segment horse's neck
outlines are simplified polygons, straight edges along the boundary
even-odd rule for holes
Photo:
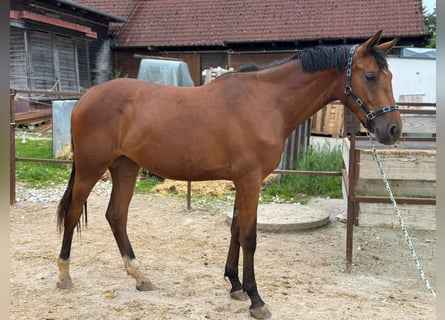
[[[263,81],[274,83],[274,92],[275,106],[281,114],[288,127],[283,129],[289,133],[296,127],[318,111],[327,104],[341,97],[342,88],[341,75],[334,69],[329,69],[324,71],[313,73],[303,73],[300,62],[297,60],[275,68],[267,70],[259,74]]]

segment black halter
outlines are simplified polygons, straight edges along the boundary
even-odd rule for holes
[[[377,111],[373,111],[369,109],[363,101],[352,91],[351,84],[352,62],[354,53],[358,45],[355,45],[351,47],[346,68],[346,82],[344,91],[345,95],[353,97],[357,104],[362,108],[365,113],[367,120],[365,125],[364,123],[366,129],[372,132],[370,125],[372,120],[378,116],[379,116],[392,111],[398,110],[401,108],[397,105],[391,105],[383,108]]]

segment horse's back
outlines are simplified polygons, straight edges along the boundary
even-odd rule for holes
[[[130,126],[132,121],[136,126],[140,120],[149,121],[144,113],[154,101],[159,98],[159,90],[174,90],[174,88],[156,83],[152,83],[140,80],[128,78],[118,78],[97,85],[86,91],[77,104],[72,113],[72,118],[73,134],[76,134],[76,130],[80,130],[83,135],[85,130],[93,130],[97,132],[104,131],[113,131],[124,126]]]
[[[213,178],[226,179],[238,172],[243,172],[253,165],[256,160],[269,158],[269,151],[280,151],[283,144],[279,141],[280,131],[272,124],[279,120],[274,118],[274,113],[269,113],[266,122],[265,113],[267,108],[262,101],[252,102],[252,95],[247,94],[242,84],[228,77],[203,86],[197,87],[174,87],[132,79],[116,79],[96,86],[87,91],[73,111],[72,125],[75,148],[90,152],[89,162],[92,158],[103,163],[124,155],[155,174],[179,180],[207,180]],[[266,171],[274,168],[279,160],[279,154],[263,164]]]
[[[136,79],[128,78],[118,78],[99,84],[88,89],[79,101],[76,107],[73,111],[74,115],[86,112],[92,112],[93,109],[99,109],[104,115],[124,104],[127,104],[137,100],[137,96],[143,91],[146,95],[151,90],[155,90],[160,84],[148,82]]]

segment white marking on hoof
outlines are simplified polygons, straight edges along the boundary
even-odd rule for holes
[[[58,263],[59,273],[58,278],[59,276],[59,280],[56,285],[58,289],[71,289],[73,285],[72,286],[72,281],[69,272],[69,268],[70,260],[64,260],[60,258],[59,258],[57,262]]]
[[[123,259],[124,265],[126,269],[127,274],[131,276],[136,279],[137,284],[136,285],[136,289],[140,291],[151,291],[156,290],[156,288],[151,282],[148,277],[146,277],[140,269],[138,263],[139,262],[135,259],[131,259],[124,255]]]

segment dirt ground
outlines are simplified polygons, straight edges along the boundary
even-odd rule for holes
[[[56,230],[55,213],[61,189],[46,190],[46,197],[42,200],[37,191],[20,189],[17,194],[18,202],[10,209],[10,251],[11,319],[237,319],[249,319],[248,302],[231,300],[228,293],[230,285],[223,277],[224,267],[230,236],[226,215],[231,206],[230,202],[205,203],[201,200],[192,202],[193,210],[187,211],[184,197],[168,195],[136,195],[131,203],[128,229],[136,254],[143,269],[159,289],[152,292],[137,292],[134,279],[126,275],[116,244],[104,216],[109,197],[97,187],[89,199],[88,228],[74,238],[71,259],[71,274],[75,288],[69,291],[56,289],[57,273],[56,261],[61,245],[61,237]],[[335,218],[344,212],[343,201],[338,199],[313,199],[308,205],[326,208],[331,214],[331,222],[326,226],[316,229],[291,233],[259,232],[256,259],[256,274],[259,291],[272,313],[274,319],[401,319],[408,320],[435,319],[435,300],[425,287],[412,259],[400,229],[355,228],[354,241],[354,263],[352,273],[345,273],[345,224]],[[435,282],[435,232],[410,230],[417,253],[427,275],[434,286]]]

